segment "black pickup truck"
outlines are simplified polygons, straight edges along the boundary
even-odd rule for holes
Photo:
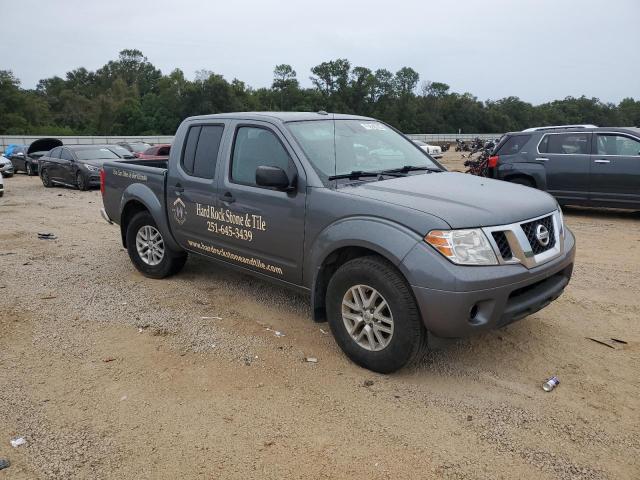
[[[574,237],[565,226],[557,201],[547,193],[514,184],[447,171],[424,151],[390,126],[371,118],[324,113],[266,113],[213,114],[186,119],[178,128],[168,161],[107,162],[100,171],[105,220],[120,224],[121,238],[135,267],[150,278],[161,278],[181,270],[189,252],[310,294],[314,319],[327,320],[338,344],[355,363],[379,372],[391,372],[419,357],[427,342],[427,336],[460,337],[514,322],[548,305],[560,295],[571,278],[575,251]]]

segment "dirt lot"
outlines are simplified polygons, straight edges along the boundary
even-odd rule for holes
[[[4,181],[8,193],[0,201],[0,457],[11,460],[10,468],[0,471],[0,479],[293,478],[562,478],[640,478],[640,213],[566,209],[566,221],[577,236],[579,250],[573,281],[560,299],[546,309],[503,330],[447,345],[417,366],[386,377],[356,367],[341,354],[324,325],[311,322],[308,299],[193,257],[179,276],[161,281],[146,279],[133,269],[119,241],[119,230],[99,219],[100,193],[58,188],[44,190],[38,178],[19,175]],[[551,394],[541,391],[542,380],[556,373],[563,383]],[[629,344],[609,348],[584,337],[624,339]],[[8,440],[23,435],[28,444],[12,449]],[[58,240],[38,240],[37,232],[55,232]],[[459,168],[459,154],[451,153],[445,163]],[[317,365],[302,361],[305,355],[318,357]]]

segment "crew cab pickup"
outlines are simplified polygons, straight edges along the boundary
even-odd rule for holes
[[[179,126],[168,161],[135,161],[104,164],[100,179],[106,220],[120,225],[121,239],[135,267],[147,277],[160,278],[179,272],[191,253],[290,287],[310,295],[314,320],[327,321],[339,346],[355,363],[378,372],[391,372],[418,358],[427,345],[428,335],[456,338],[507,325],[545,307],[562,293],[571,278],[575,252],[575,238],[564,225],[561,209],[549,194],[519,185],[447,171],[427,153],[389,125],[371,118],[327,113],[277,113],[269,112],[208,115],[188,118]]]

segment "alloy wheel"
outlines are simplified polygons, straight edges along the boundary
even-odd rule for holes
[[[148,225],[143,225],[138,231],[136,237],[136,247],[138,255],[144,263],[150,266],[155,266],[161,263],[165,254],[164,242],[161,234],[155,227]]]
[[[345,328],[353,340],[361,347],[370,351],[378,351],[384,349],[390,342],[393,336],[394,324],[392,312],[385,298],[375,288],[365,285],[356,285],[348,289],[342,300],[342,317]]]

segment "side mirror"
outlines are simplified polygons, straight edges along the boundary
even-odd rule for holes
[[[22,152],[20,152],[15,155],[18,157],[23,157],[26,155]]]
[[[259,166],[256,170],[256,184],[259,186],[275,188],[280,190],[291,191],[294,189],[293,183],[289,178],[286,172],[282,169],[278,167],[268,166]]]

